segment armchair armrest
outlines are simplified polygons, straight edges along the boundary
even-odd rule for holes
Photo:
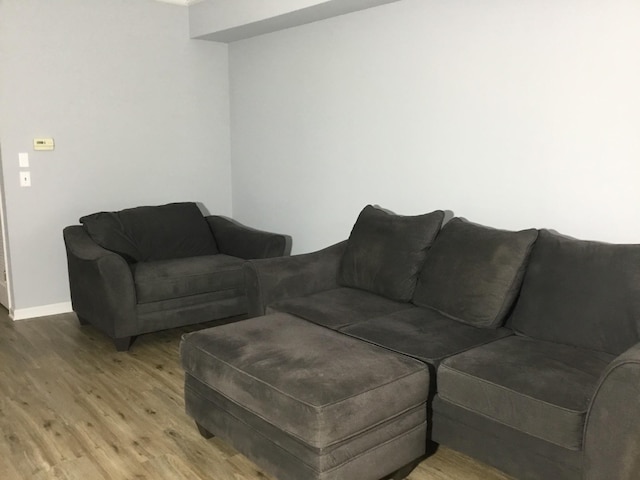
[[[221,253],[245,259],[255,259],[277,257],[289,254],[291,249],[291,238],[286,235],[277,234],[254,229],[247,227],[227,218],[219,216],[207,216],[206,218],[213,233],[219,249]]]
[[[89,322],[113,338],[126,337],[137,334],[136,298],[135,287],[130,267],[123,257],[101,247],[93,241],[81,226],[75,225],[64,228],[63,234],[67,255],[68,271],[72,305],[80,320]]]
[[[585,424],[584,445],[584,480],[590,480],[609,478],[619,480],[630,480],[638,478],[640,467],[640,342],[616,358],[609,366],[601,378],[588,412]]]
[[[304,296],[312,293],[337,288],[337,274],[341,259],[347,242],[343,241],[337,244],[315,252],[287,257],[259,260],[252,260],[245,263],[243,267],[249,306],[249,317],[264,315],[267,306],[275,301],[290,297]]]

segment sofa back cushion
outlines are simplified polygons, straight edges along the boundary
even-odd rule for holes
[[[116,212],[101,212],[82,217],[80,221],[93,240],[104,248],[120,254],[130,262],[162,260],[214,254],[218,253],[215,240],[206,220],[195,203],[184,202],[157,206],[145,206],[127,209]]]
[[[415,290],[413,301],[416,305],[434,308],[457,320],[480,328],[496,328],[502,325],[518,294],[529,256],[538,234],[537,230],[532,229],[516,232],[496,229],[474,224],[460,218],[454,218],[444,226],[428,253]]]
[[[368,205],[361,212],[350,234],[338,273],[339,285],[357,288],[381,295],[397,301],[409,301],[413,294],[417,277],[425,257],[426,252],[431,245],[441,226],[444,216],[444,211],[435,211],[427,214],[415,216],[401,216],[388,213],[378,208]]]
[[[533,250],[530,261],[523,283],[521,294],[508,325],[519,333],[542,340],[551,341],[618,355],[638,341],[638,332],[640,328],[640,245],[607,244],[600,242],[578,240],[543,230]]]

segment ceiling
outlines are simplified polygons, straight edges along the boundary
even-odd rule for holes
[[[189,6],[189,24],[191,38],[228,43],[349,13],[398,1],[397,0],[272,0],[156,0],[162,2],[185,6]]]

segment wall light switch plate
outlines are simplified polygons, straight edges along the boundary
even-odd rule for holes
[[[29,166],[29,157],[28,153],[20,153],[18,154],[19,160],[19,167],[22,168],[28,168]]]
[[[30,172],[28,171],[20,171],[20,186],[23,187],[30,187],[31,185],[31,181]]]

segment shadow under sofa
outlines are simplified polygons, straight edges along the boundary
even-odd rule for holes
[[[495,229],[454,218],[442,227],[443,212],[411,217],[397,216],[369,206],[361,212],[348,240],[316,252],[283,258],[252,260],[244,265],[250,317],[282,312],[426,363],[432,376],[428,401],[429,440],[454,448],[522,479],[636,479],[640,473],[640,421],[634,410],[640,399],[640,246],[610,244],[572,239],[547,230],[532,229],[515,232]]]

